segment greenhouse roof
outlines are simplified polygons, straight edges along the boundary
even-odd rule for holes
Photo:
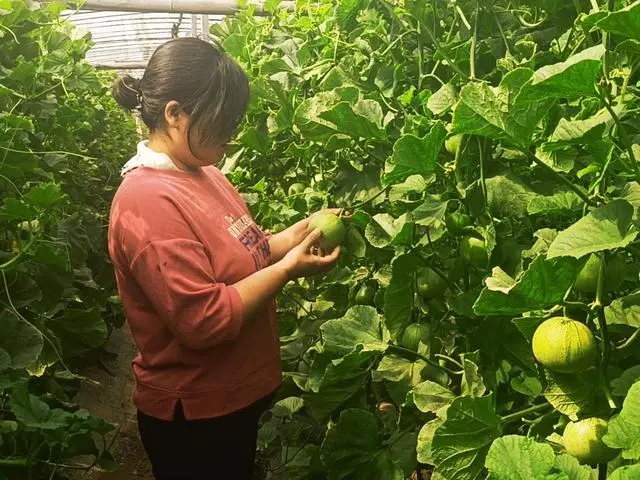
[[[156,48],[176,34],[181,37],[188,36],[203,38],[203,34],[208,35],[210,25],[225,17],[221,15],[212,15],[169,13],[151,13],[104,11],[67,11],[63,14],[81,31],[89,31],[95,44],[87,56],[88,61],[98,67],[119,70],[133,70],[143,68]]]

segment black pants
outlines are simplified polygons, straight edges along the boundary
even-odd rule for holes
[[[138,410],[137,416],[139,429],[143,444],[152,465],[154,477],[158,480],[216,480],[220,479],[251,480],[253,475],[259,417],[268,408],[274,395],[270,395],[244,409],[222,417],[208,419],[187,421],[184,417],[182,406],[178,403],[173,421],[162,420],[146,415]]]

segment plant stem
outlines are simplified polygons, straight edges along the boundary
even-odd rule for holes
[[[0,459],[0,466],[5,467],[27,467],[28,465],[28,460],[25,458],[18,458],[14,459]]]
[[[640,328],[638,328],[625,342],[615,347],[615,351],[621,352],[625,350],[634,344],[640,337]]]
[[[604,254],[601,254],[600,269],[599,269],[597,289],[596,294],[596,298],[593,305],[599,325],[600,334],[602,342],[602,356],[600,366],[604,392],[610,407],[616,410],[617,406],[611,394],[609,385],[606,376],[609,359],[610,347],[611,347],[608,332],[606,320],[604,311],[606,270],[606,260]]]
[[[523,417],[527,415],[541,411],[550,407],[551,405],[547,403],[539,404],[516,412],[502,417],[500,421],[504,424],[519,420]]]
[[[14,256],[6,262],[0,265],[0,272],[9,269],[13,265],[28,251],[35,241],[36,235],[31,234],[31,237],[26,245],[25,244],[23,249],[22,247],[19,252]]]
[[[346,208],[346,209],[351,211],[352,212],[361,207],[371,202],[375,199],[379,197],[384,194],[390,190],[392,186],[390,185],[389,185],[382,189],[372,197],[364,201],[358,203],[354,205],[347,207]]]
[[[523,148],[518,147],[521,153],[525,154],[529,159],[556,177],[578,196],[587,204],[591,206],[595,206],[595,204],[580,188],[575,185],[569,180],[562,175],[546,164],[539,158],[531,152]]]
[[[419,353],[409,349],[396,345],[390,344],[387,349],[388,351],[402,355],[408,355],[424,361],[430,365],[434,367],[442,370],[451,375],[461,375],[465,372],[460,372],[454,371],[448,368],[443,366],[438,363]]]
[[[605,480],[607,479],[607,475],[608,465],[607,463],[602,463],[598,465],[598,480]]]
[[[600,88],[601,97],[606,108],[613,120],[619,133],[621,141],[628,155],[636,176],[636,181],[640,184],[640,168],[633,152],[632,144],[620,119],[612,107],[608,95]]]
[[[476,3],[476,8],[474,25],[473,32],[471,39],[470,54],[470,80],[475,82],[476,76],[476,55],[477,33],[478,25],[479,9],[479,5],[477,0]],[[458,6],[455,7],[459,8]]]

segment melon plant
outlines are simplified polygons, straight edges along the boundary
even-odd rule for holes
[[[323,1],[297,1],[295,13],[267,2],[273,14],[258,18],[244,12],[213,27],[212,34],[252,77],[253,95],[248,118],[231,153],[243,152],[229,177],[244,193],[262,227],[295,222],[325,208],[344,208],[352,213],[337,267],[326,275],[286,285],[277,308],[298,318],[297,334],[281,337],[284,375],[283,395],[296,398],[304,406],[285,421],[277,437],[265,426],[263,451],[275,469],[294,478],[353,479],[441,478],[447,480],[538,478],[623,478],[638,463],[635,384],[640,363],[638,323],[640,250],[637,225],[640,173],[635,162],[640,125],[636,117],[638,73],[637,33],[640,29],[640,2],[464,1]],[[565,454],[561,443],[564,425],[589,417],[611,418],[603,443],[621,453],[598,472]],[[603,279],[606,289],[583,288],[577,280],[589,256],[603,257],[605,273],[615,270],[618,255],[625,264],[625,274]],[[430,292],[418,280],[427,267],[442,273],[447,282]],[[429,350],[404,348],[422,336],[414,319],[430,326]],[[368,281],[378,285],[373,302],[362,302],[357,290]],[[291,183],[304,183],[307,194],[291,197],[287,192]],[[394,421],[380,414],[377,405],[396,405]]]

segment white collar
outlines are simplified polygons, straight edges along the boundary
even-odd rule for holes
[[[142,141],[138,143],[137,150],[137,154],[128,161],[122,168],[120,173],[123,177],[130,171],[140,167],[145,167],[168,170],[179,170],[168,155],[151,150],[148,146],[148,141]]]

